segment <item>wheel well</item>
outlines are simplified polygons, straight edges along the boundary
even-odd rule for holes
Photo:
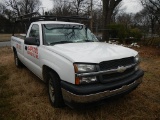
[[[16,49],[17,48],[13,47],[13,52],[16,53]]]
[[[42,71],[43,79],[47,84],[48,76],[48,72],[52,71],[52,72],[56,74],[58,78],[59,77],[60,78],[57,72],[51,68],[45,65],[44,64]]]

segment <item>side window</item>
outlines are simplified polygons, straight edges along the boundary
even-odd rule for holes
[[[32,27],[29,34],[29,37],[33,37],[40,38],[39,35],[39,26],[37,25],[32,25]]]

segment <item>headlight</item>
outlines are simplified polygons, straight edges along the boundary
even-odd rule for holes
[[[138,71],[140,68],[139,64],[135,67],[135,71]]]
[[[140,57],[141,56],[137,55],[135,57],[135,63],[137,64],[135,68],[135,72],[136,71],[140,69],[139,62],[140,64]]]
[[[78,74],[88,72],[95,72],[96,70],[96,65],[86,64],[74,64],[75,72],[76,73]],[[75,84],[79,85],[82,84],[86,84],[93,83],[97,82],[97,77],[95,76],[89,76],[85,77],[75,77]]]
[[[141,56],[137,55],[135,57],[135,62],[138,63],[140,62],[140,57]]]
[[[90,76],[86,77],[76,77],[75,79],[75,83],[76,85],[85,84],[96,83],[97,81],[97,77],[95,76]]]
[[[74,64],[75,72],[78,73],[88,72],[92,72],[96,71],[96,66],[95,65],[83,64]]]

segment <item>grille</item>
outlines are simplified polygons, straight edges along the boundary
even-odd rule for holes
[[[135,67],[131,67],[133,68],[130,68],[121,73],[118,72],[109,74],[105,74],[101,76],[101,82],[104,83],[112,83],[113,85],[120,81],[122,81],[129,77],[135,73]],[[102,62],[99,64],[101,72],[102,71],[106,70],[117,69],[118,67],[119,66],[125,66],[123,67],[128,66],[134,64],[135,64],[135,62],[134,57],[130,57],[126,58],[114,60]]]
[[[102,75],[103,82],[110,82],[119,81],[120,80],[128,77],[135,73],[135,67],[131,67],[133,68],[128,69],[122,73],[117,73],[119,72],[115,73]]]
[[[126,58],[114,60],[102,62],[99,64],[100,68],[101,71],[105,70],[116,69],[119,67],[117,66],[127,66],[135,63],[134,58],[135,57],[129,57],[127,58]]]

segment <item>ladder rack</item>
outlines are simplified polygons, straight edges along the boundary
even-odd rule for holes
[[[13,36],[15,32],[15,27],[19,27],[18,26],[19,23],[21,27],[22,26],[24,25],[25,26],[21,28],[24,28],[24,30],[26,33],[29,27],[32,22],[43,21],[57,21],[72,22],[77,22],[82,23],[83,20],[85,23],[89,21],[90,20],[89,17],[72,16],[58,16],[46,15],[42,15],[38,12],[35,12],[31,13],[24,15],[14,18],[13,19],[14,23],[13,30]]]
[[[59,16],[45,15],[41,15],[41,14],[37,12],[33,12],[33,13],[28,14],[18,17],[14,18],[14,22],[29,22],[44,21],[63,21],[67,22],[76,21],[87,21],[90,19],[87,17],[73,16]]]

